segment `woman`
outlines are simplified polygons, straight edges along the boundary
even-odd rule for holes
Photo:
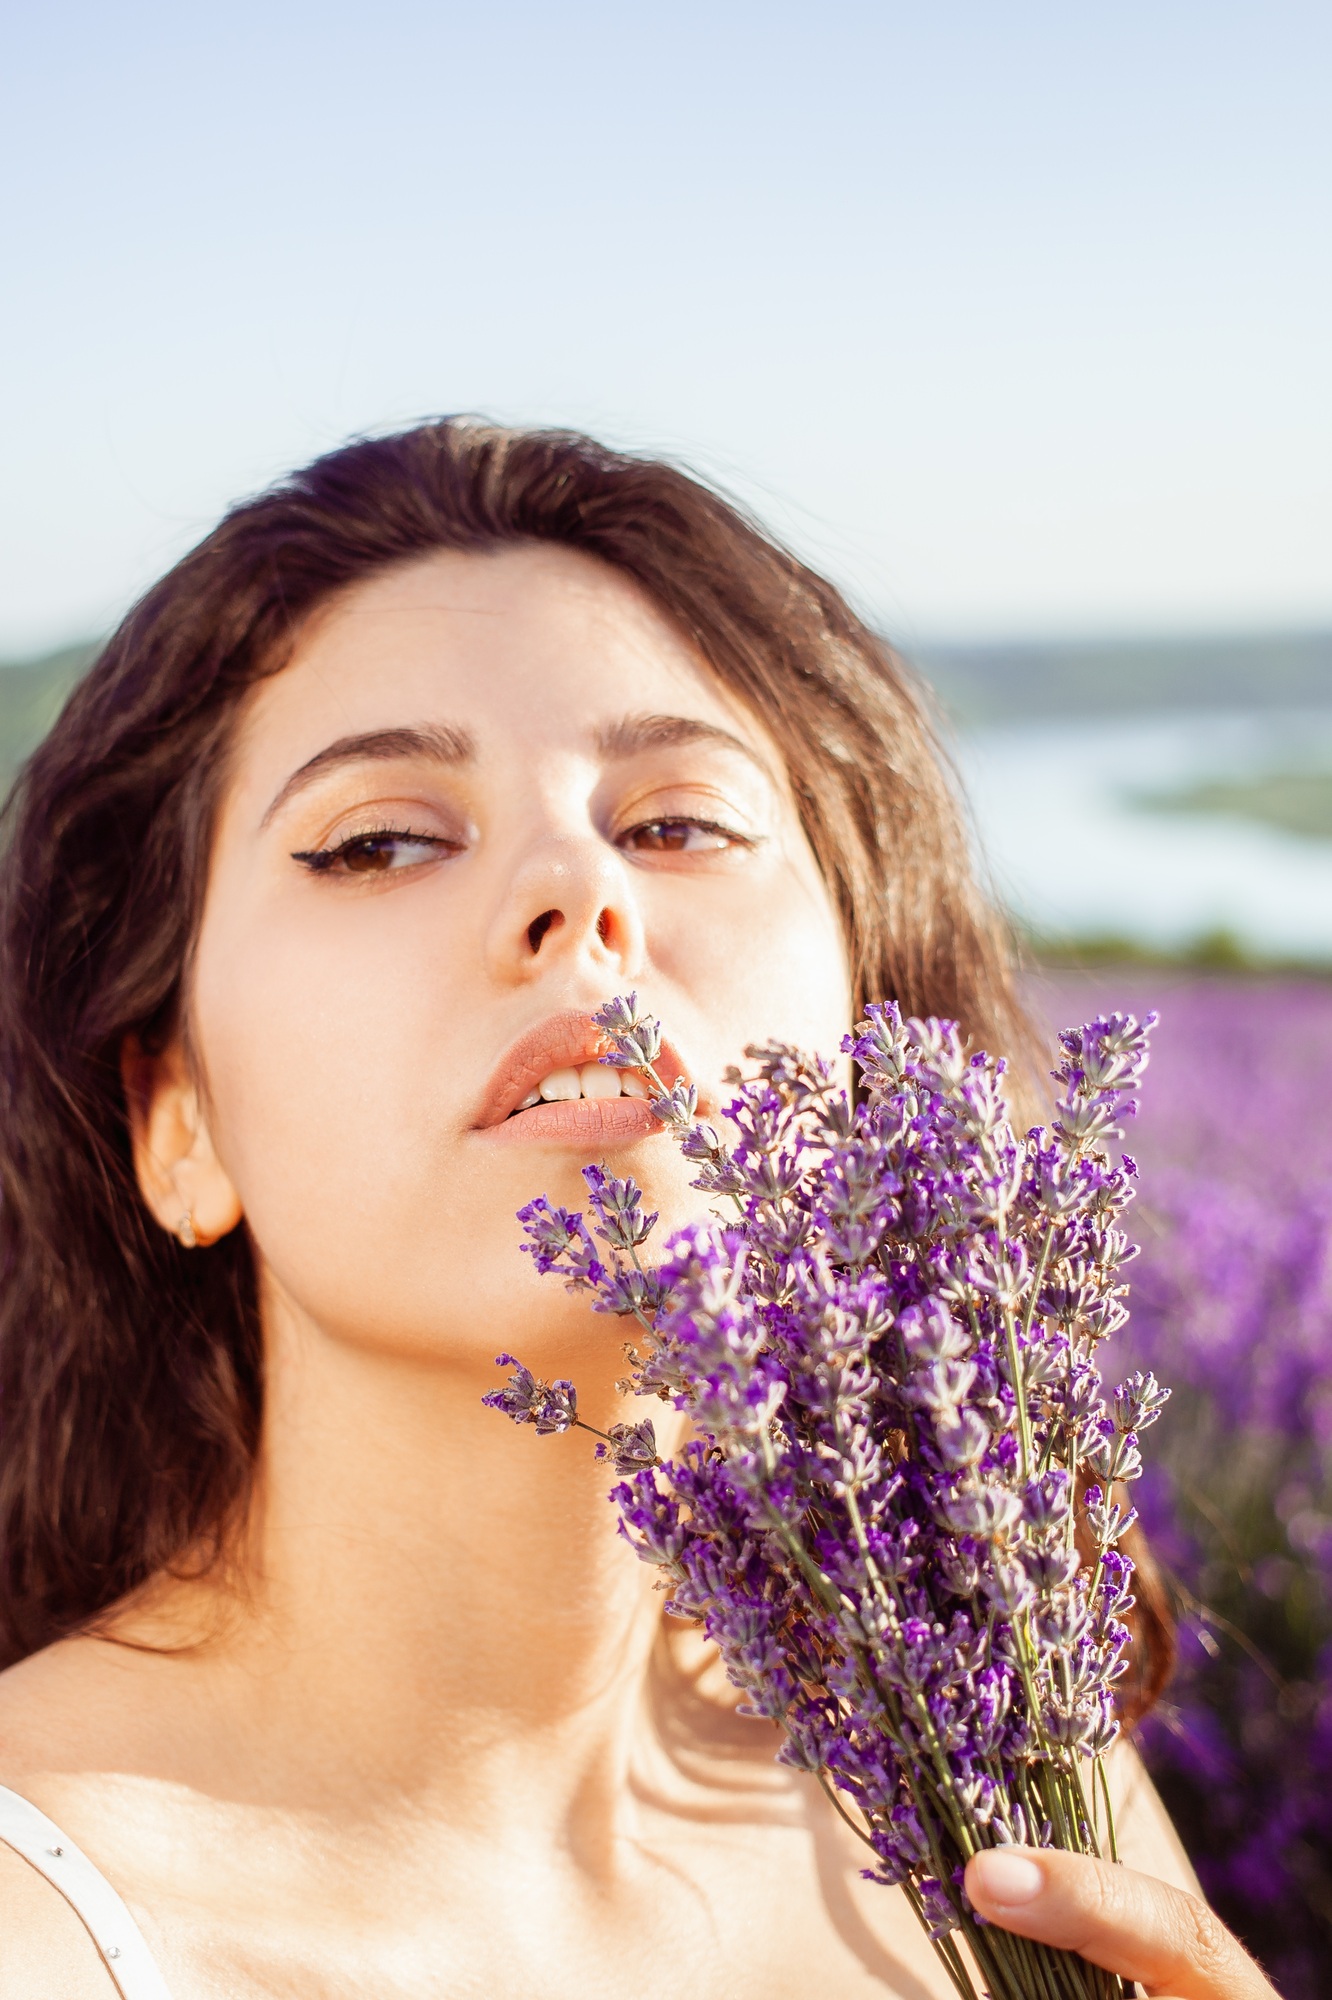
[[[775,1766],[765,1730],[736,1717],[708,1659],[662,1637],[659,1599],[615,1536],[601,1471],[571,1437],[534,1446],[480,1407],[500,1349],[576,1378],[593,1422],[616,1411],[617,1342],[517,1255],[516,1209],[537,1192],[576,1202],[587,1159],[631,1169],[670,1225],[698,1211],[683,1164],[640,1100],[606,1097],[587,1011],[636,985],[707,1101],[747,1041],[774,1036],[831,1049],[866,994],[953,1016],[992,1047],[1021,1033],[998,943],[968,880],[963,835],[915,694],[837,595],[696,482],[572,437],[507,433],[455,421],[339,451],[228,518],[132,612],[26,772],[11,810],[0,972],[4,1093],[0,1675],[0,1995],[86,1997],[404,1996],[937,1995],[934,1955],[899,1895],[863,1883],[854,1846],[809,1783]],[[1149,1786],[1127,1752],[1118,1762],[1131,1873],[1065,1857],[1002,1857],[968,1884],[981,1910],[1184,1997],[1271,1991],[1202,1907]]]

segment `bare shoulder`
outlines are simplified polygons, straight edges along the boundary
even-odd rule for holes
[[[0,1843],[0,2000],[114,2000],[114,1986],[82,1922],[61,1895],[19,1854]]]
[[[77,1642],[65,1642],[0,1673],[0,1783],[60,1820],[58,1793],[94,1750],[101,1723],[100,1675],[96,1657]],[[97,1949],[78,1915],[56,1888],[20,1854],[0,1840],[0,2000],[114,2000],[115,1987]]]
[[[1122,1737],[1115,1745],[1106,1762],[1114,1810],[1117,1840],[1121,1860],[1129,1867],[1195,1895],[1201,1895],[1200,1885],[1182,1844],[1136,1748]]]

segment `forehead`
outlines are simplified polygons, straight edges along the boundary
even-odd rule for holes
[[[434,722],[464,729],[483,747],[500,736],[546,742],[588,737],[629,710],[681,713],[724,725],[759,744],[764,734],[718,684],[702,660],[631,579],[597,560],[567,549],[524,546],[488,553],[442,551],[383,572],[341,593],[310,616],[284,669],[253,690],[238,735],[242,761],[309,757],[326,741],[357,731]]]

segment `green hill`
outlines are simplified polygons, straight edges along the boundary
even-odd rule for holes
[[[91,642],[67,647],[34,659],[17,662],[0,662],[0,790],[6,790],[20,765],[41,740],[57,716],[66,697],[96,655],[97,643]]]
[[[916,664],[963,725],[1042,716],[1110,715],[1172,709],[1236,709],[1332,706],[1332,631],[1084,642],[921,646],[913,655]]]
[[[1332,772],[1315,770],[1266,772],[1255,778],[1209,780],[1176,790],[1163,792],[1142,791],[1133,795],[1136,803],[1150,810],[1192,814],[1219,814],[1255,821],[1308,839],[1332,840]]]

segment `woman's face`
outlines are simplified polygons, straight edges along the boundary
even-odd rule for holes
[[[833,1053],[850,1019],[844,944],[772,743],[759,723],[727,698],[684,642],[625,577],[573,552],[532,546],[485,555],[442,553],[380,575],[328,604],[308,622],[288,666],[255,689],[242,716],[221,808],[190,999],[191,1044],[204,1081],[209,1136],[257,1244],[266,1301],[309,1318],[333,1338],[478,1363],[513,1343],[536,1365],[577,1354],[589,1337],[618,1361],[619,1341],[520,1255],[516,1210],[537,1194],[582,1207],[581,1166],[598,1160],[640,1181],[666,1228],[706,1210],[675,1145],[637,1099],[560,1099],[519,1110],[535,1090],[574,1091],[598,1044],[584,1022],[589,1010],[630,988],[663,1023],[674,1061],[715,1107],[724,1070],[751,1041],[779,1038]]]

